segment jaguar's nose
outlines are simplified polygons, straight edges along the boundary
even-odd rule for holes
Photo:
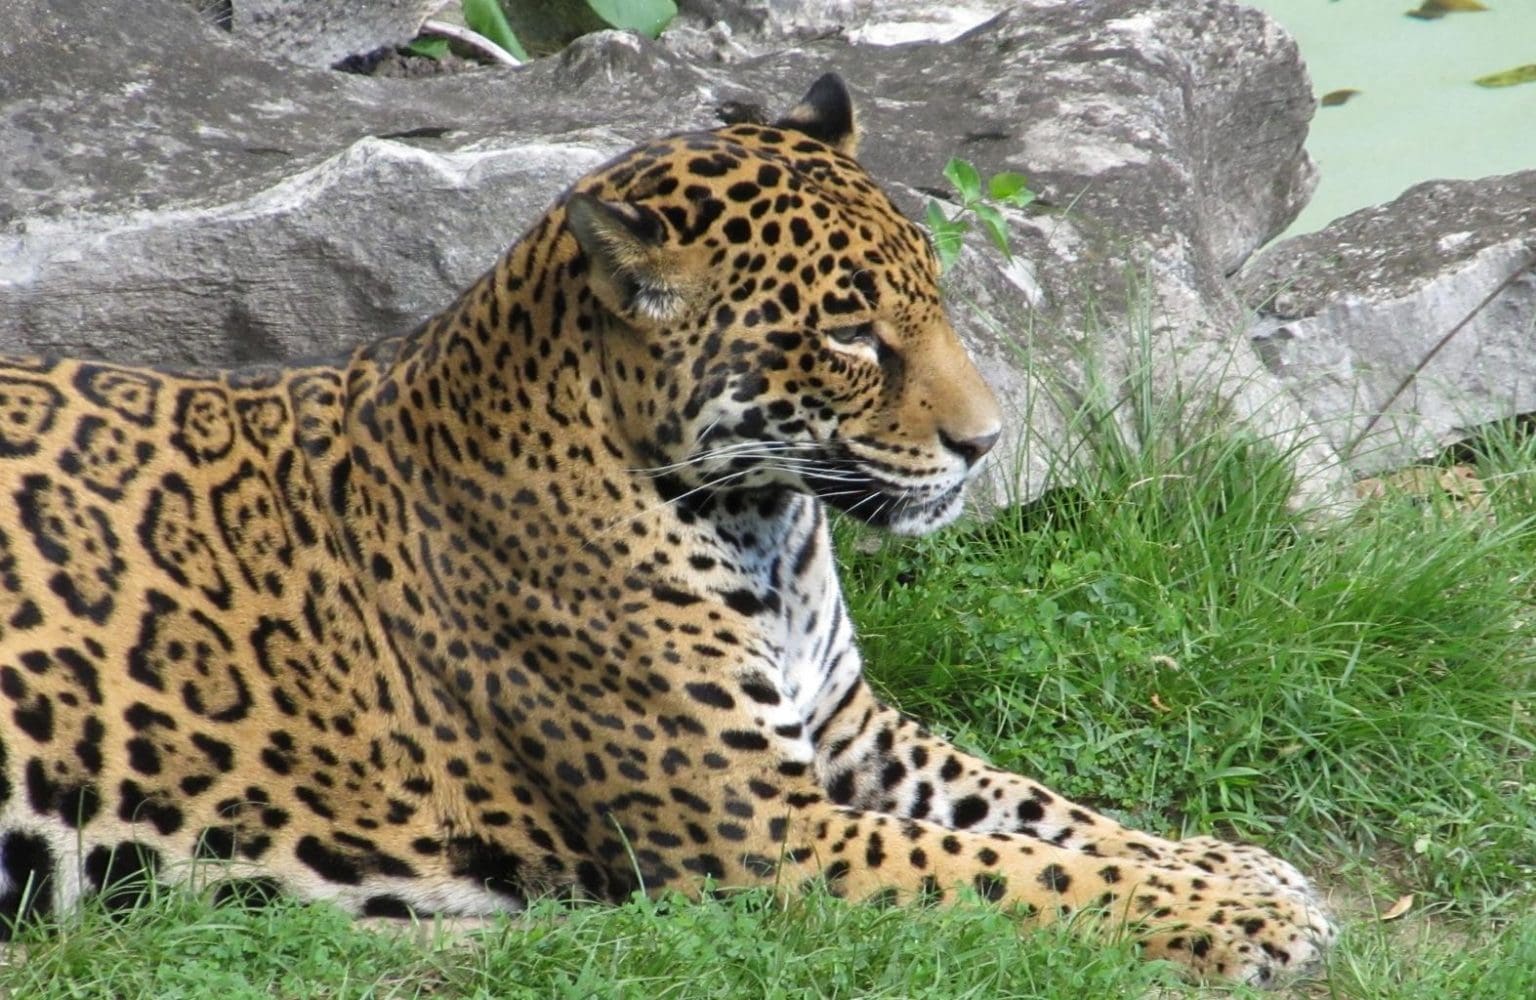
[[[1000,427],[985,433],[963,439],[957,439],[942,431],[938,434],[944,446],[962,457],[968,467],[973,467],[996,443],[1000,435]]]

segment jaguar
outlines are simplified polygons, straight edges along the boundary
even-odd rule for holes
[[[998,404],[946,318],[932,246],[856,162],[856,109],[842,80],[828,73],[777,122],[742,122],[648,141],[580,179],[455,302],[408,334],[378,339],[328,362],[190,373],[63,358],[8,358],[0,368],[0,905],[6,930],[96,896],[104,906],[130,905],[147,880],[220,890],[240,884],[380,916],[494,913],[552,894],[618,901],[634,892],[763,886],[785,896],[818,887],[853,900],[952,902],[978,899],[1014,907],[1022,925],[1071,918],[1134,933],[1148,956],[1182,961],[1195,976],[1264,984],[1317,963],[1334,932],[1325,908],[1296,868],[1252,846],[1145,835],[962,751],[881,701],[865,680],[829,537],[829,511],[897,533],[922,534],[950,522],[1004,423]]]

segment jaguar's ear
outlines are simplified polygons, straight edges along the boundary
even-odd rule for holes
[[[776,123],[780,127],[798,130],[850,157],[855,156],[858,142],[858,127],[851,97],[843,80],[836,73],[827,73],[815,81],[805,96]]]
[[[625,203],[603,200],[583,192],[570,195],[565,208],[569,225],[589,263],[589,278],[595,295],[606,308],[626,320],[663,324],[680,320],[686,305],[674,255],[668,252],[663,224],[655,217]]]

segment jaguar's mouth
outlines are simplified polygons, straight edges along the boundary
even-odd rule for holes
[[[883,482],[871,476],[839,473],[831,476],[810,475],[803,477],[812,494],[830,506],[869,525],[903,535],[921,535],[937,529],[955,519],[963,506],[965,483],[961,481],[941,490],[904,488]]]

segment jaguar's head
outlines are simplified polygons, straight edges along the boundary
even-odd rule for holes
[[[946,317],[940,300],[937,259],[922,229],[900,214],[853,158],[857,132],[849,93],[837,76],[827,75],[774,126],[738,125],[670,138],[638,148],[578,183],[565,204],[566,223],[579,245],[602,328],[598,335],[612,408],[630,441],[651,468],[690,489],[721,491],[787,488],[809,493],[862,520],[901,533],[923,533],[952,520],[960,510],[965,484],[1001,433],[1000,409]]]

